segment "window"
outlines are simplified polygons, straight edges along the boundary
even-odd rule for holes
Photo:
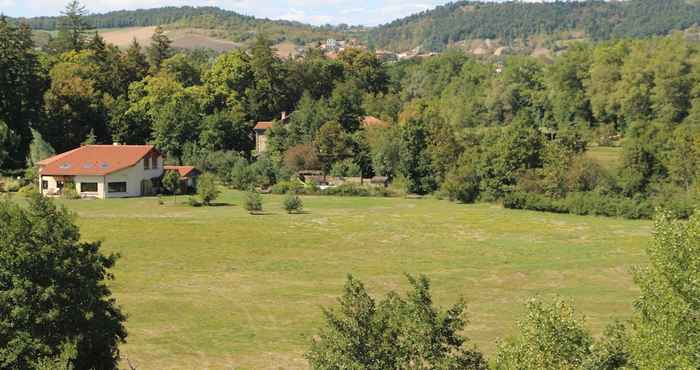
[[[59,189],[63,189],[64,187],[64,181],[56,181],[57,187]]]
[[[158,156],[156,155],[155,154],[152,158],[152,167],[153,169],[157,169],[158,167]]]
[[[41,185],[43,190],[47,190],[48,188],[48,181],[46,180],[42,180]]]
[[[144,165],[144,170],[148,170],[149,168],[149,160],[150,158],[148,157],[144,157],[143,161]]]
[[[108,192],[111,193],[126,193],[127,189],[127,183],[125,182],[112,182],[108,183]]]
[[[80,184],[81,192],[97,192],[98,190],[98,186],[96,182],[83,182]]]

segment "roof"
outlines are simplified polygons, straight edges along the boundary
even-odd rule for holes
[[[367,127],[389,127],[388,123],[385,122],[373,116],[365,116],[362,121],[362,126]]]
[[[193,173],[194,171],[198,172],[198,171],[195,167],[191,166],[172,166],[166,165],[165,167],[164,165],[164,170],[173,171],[177,171],[182,178],[187,177]]]
[[[255,125],[254,130],[266,130],[272,128],[273,122],[269,121],[260,121]]]
[[[143,158],[156,149],[151,145],[86,145],[52,157],[48,158],[37,163],[40,167],[40,173],[43,175],[64,175],[68,176],[83,175],[88,175],[103,176],[135,165]]]

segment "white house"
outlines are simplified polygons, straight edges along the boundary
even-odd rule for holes
[[[163,155],[151,145],[86,145],[49,158],[39,162],[39,182],[42,194],[48,196],[56,196],[61,194],[65,185],[69,183],[75,184],[75,189],[81,197],[109,198],[118,197],[133,197],[150,194],[152,190],[152,179],[161,177],[164,171],[163,164]]]

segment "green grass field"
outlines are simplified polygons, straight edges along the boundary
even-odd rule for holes
[[[586,152],[586,156],[600,164],[604,168],[608,170],[617,170],[622,164],[623,149],[620,147],[604,147],[594,146],[589,148]]]
[[[527,297],[559,294],[573,299],[595,333],[600,333],[606,323],[629,315],[636,290],[631,280],[630,267],[645,262],[644,247],[650,242],[651,226],[648,222],[506,210],[493,204],[461,205],[433,199],[303,197],[307,214],[289,215],[280,210],[281,196],[264,196],[267,214],[252,216],[241,208],[241,193],[226,191],[220,200],[229,205],[198,209],[167,200],[160,206],[155,198],[61,201],[78,214],[77,221],[86,240],[104,240],[104,250],[122,254],[115,270],[116,279],[111,285],[118,301],[128,315],[129,342],[121,347],[122,353],[138,369],[306,368],[303,354],[322,320],[320,307],[334,304],[348,273],[360,278],[374,295],[408,288],[404,273],[425,274],[431,279],[436,304],[444,308],[462,296],[468,301],[469,324],[465,333],[481,350],[492,355],[496,340],[511,333]]]

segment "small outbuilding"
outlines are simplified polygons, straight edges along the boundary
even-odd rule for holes
[[[175,166],[167,165],[163,167],[165,172],[171,171],[175,171],[179,174],[180,178],[181,193],[187,193],[191,191],[196,191],[197,185],[197,179],[201,173],[201,172],[192,166]]]

